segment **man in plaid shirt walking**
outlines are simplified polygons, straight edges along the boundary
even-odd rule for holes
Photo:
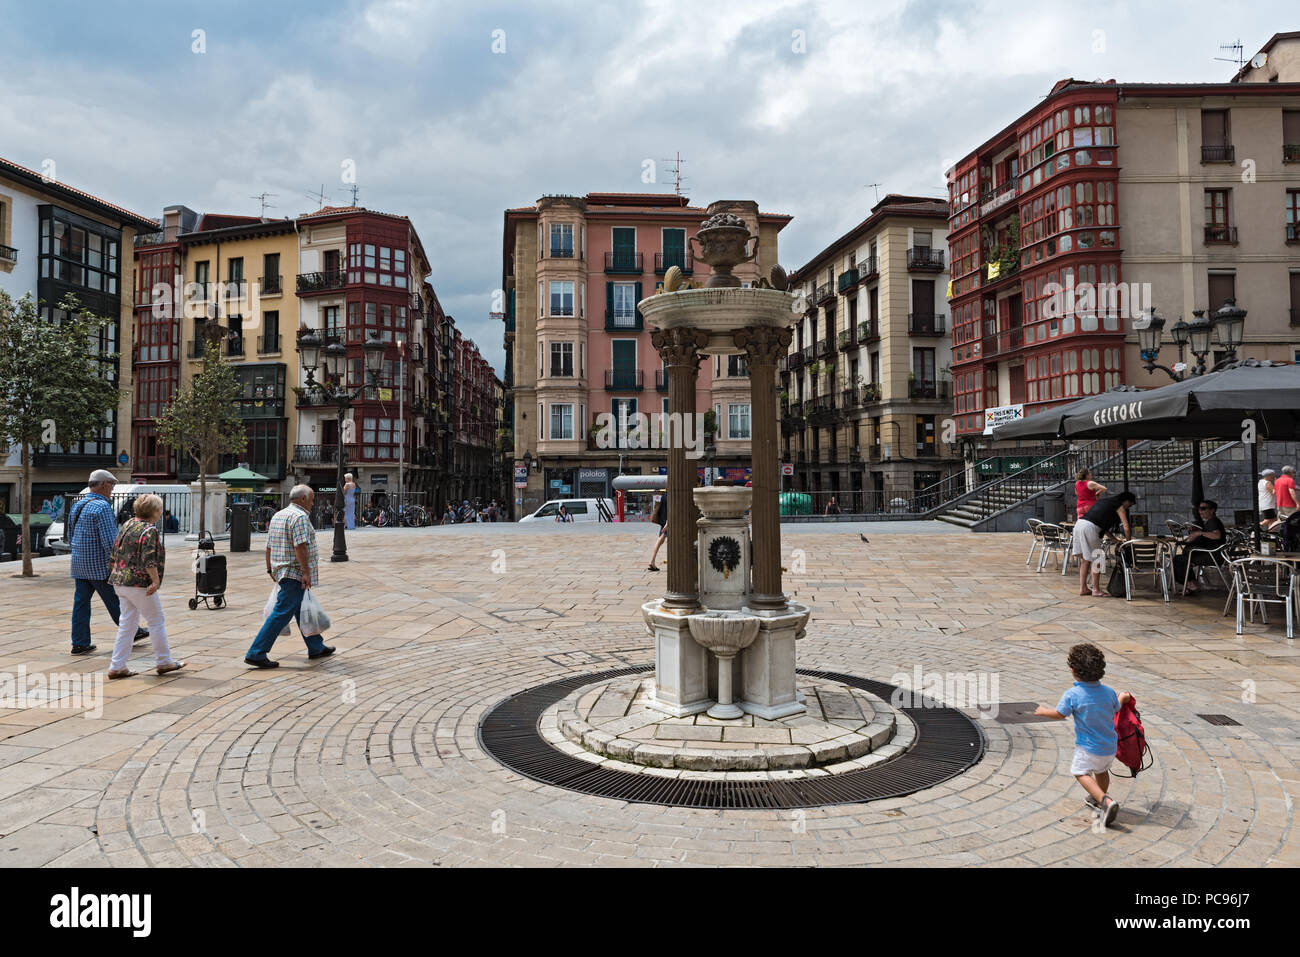
[[[266,558],[267,574],[280,584],[273,612],[264,623],[244,659],[247,664],[260,668],[277,668],[279,663],[268,658],[268,654],[276,639],[291,619],[297,619],[305,592],[318,582],[318,556],[314,528],[309,517],[314,499],[314,490],[306,485],[297,485],[290,491],[290,506],[275,513],[268,527]],[[325,645],[321,634],[303,636],[310,660],[326,657],[336,652],[334,647]]]
[[[110,471],[99,469],[91,473],[88,483],[90,493],[72,506],[68,520],[71,549],[71,576],[75,581],[75,588],[71,630],[72,654],[81,655],[93,652],[97,647],[90,642],[91,594],[98,593],[115,625],[120,621],[120,603],[113,586],[108,583],[109,562],[117,531],[113,510],[108,498],[117,480]],[[139,641],[150,633],[142,628],[137,630],[133,640]]]

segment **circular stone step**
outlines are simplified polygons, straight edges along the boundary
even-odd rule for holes
[[[808,711],[774,721],[749,715],[726,721],[703,714],[674,718],[648,706],[655,687],[652,675],[626,675],[583,686],[543,712],[538,729],[544,738],[626,765],[697,772],[737,772],[778,771],[822,774],[858,770],[901,752],[913,737],[910,722],[905,719],[907,741],[891,744],[899,727],[898,714],[884,699],[834,680],[800,677],[797,685]]]

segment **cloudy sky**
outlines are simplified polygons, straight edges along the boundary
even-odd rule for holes
[[[502,211],[548,194],[673,189],[665,160],[681,152],[688,196],[701,205],[718,198],[748,198],[795,217],[781,237],[781,261],[793,268],[866,215],[877,191],[941,196],[944,167],[1031,106],[1061,77],[1139,81],[1226,80],[1235,70],[1218,46],[1240,40],[1248,58],[1274,33],[1300,28],[1293,1],[1267,0],[1226,7],[1220,1],[1091,3],[870,0],[843,2],[592,0],[577,2],[245,0],[138,0],[129,4],[0,0],[0,155],[35,169],[54,158],[60,180],[147,215],[179,202],[201,212],[258,213],[257,193],[271,192],[269,216],[293,216],[317,208],[308,194],[325,187],[327,204],[350,201],[340,176],[347,160],[355,164],[361,206],[411,216],[431,259],[433,283],[445,308],[501,371],[501,328],[487,319],[493,290],[501,284]],[[656,186],[642,182],[646,159],[655,162]]]

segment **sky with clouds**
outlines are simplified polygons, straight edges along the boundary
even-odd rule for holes
[[[1300,29],[1295,3],[1267,0],[1225,7],[1221,1],[1012,4],[979,0],[804,0],[587,0],[580,2],[241,0],[137,0],[131,4],[0,0],[0,155],[32,168],[54,158],[61,180],[149,216],[176,202],[202,212],[258,213],[257,194],[270,192],[270,216],[294,216],[317,208],[310,194],[325,186],[327,203],[346,204],[342,164],[354,161],[361,205],[411,216],[432,263],[432,281],[445,308],[501,371],[501,326],[488,320],[492,293],[501,283],[502,211],[554,192],[672,190],[665,159],[681,152],[688,196],[699,206],[718,198],[754,198],[763,209],[795,216],[781,237],[781,262],[796,267],[866,215],[877,191],[941,196],[945,167],[1027,109],[1062,77],[1157,81],[1226,81],[1235,69],[1218,46],[1240,40],[1249,58],[1273,33]],[[646,159],[656,162],[659,186],[641,181]]]

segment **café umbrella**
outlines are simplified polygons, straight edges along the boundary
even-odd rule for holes
[[[1039,412],[994,428],[991,434],[992,440],[1052,440],[1065,438],[1064,423],[1067,418],[1086,415],[1121,404],[1133,395],[1144,395],[1145,391],[1132,386],[1119,386],[1105,392],[1089,396]],[[1122,445],[1123,481],[1124,487],[1128,487],[1128,455],[1127,440]]]
[[[1164,438],[1197,440],[1210,439],[1241,441],[1250,446],[1252,476],[1258,476],[1258,442],[1265,440],[1295,440],[1300,438],[1300,367],[1293,365],[1275,365],[1265,360],[1244,360],[1217,371],[1133,395],[1113,397],[1109,406],[1067,414],[1062,421],[1062,435],[1070,439],[1099,438],[1142,439]],[[1258,496],[1252,494],[1253,524],[1259,525]],[[1199,460],[1195,463],[1197,478],[1200,474]]]

